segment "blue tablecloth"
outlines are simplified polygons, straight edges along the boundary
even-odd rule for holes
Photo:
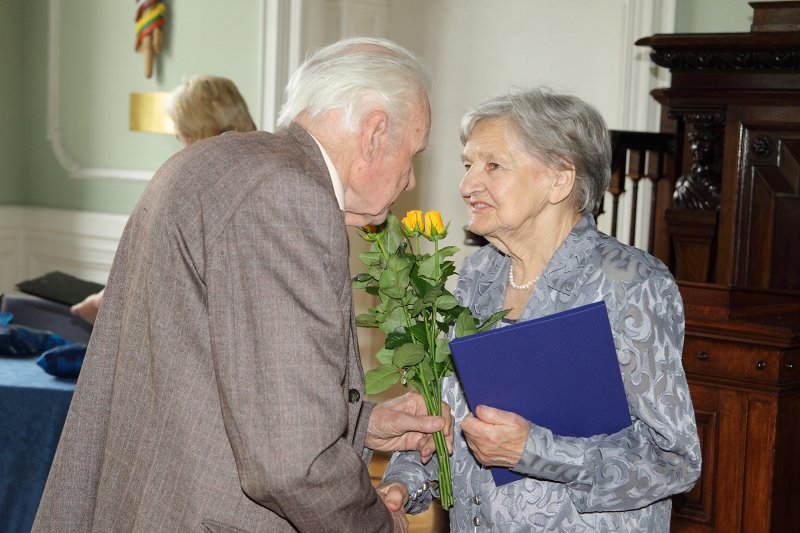
[[[37,357],[24,359],[0,358],[0,533],[24,533],[30,531],[69,407],[75,386],[75,380],[58,379],[47,374],[35,363]]]

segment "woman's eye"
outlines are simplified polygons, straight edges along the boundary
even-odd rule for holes
[[[463,164],[465,171],[468,171],[471,167],[472,166],[471,163],[465,163],[467,162],[463,163]]]
[[[496,163],[492,162],[488,163],[487,164],[487,170],[492,171],[500,168],[500,165]]]

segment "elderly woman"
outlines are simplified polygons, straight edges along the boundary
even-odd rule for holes
[[[450,513],[451,531],[546,532],[669,532],[672,495],[689,490],[700,475],[701,456],[693,410],[681,361],[684,330],[682,301],[673,277],[659,260],[597,231],[592,212],[597,208],[610,180],[610,144],[605,122],[595,109],[577,98],[538,89],[493,98],[468,112],[461,124],[465,173],[459,189],[469,211],[469,230],[485,236],[489,243],[466,259],[454,292],[458,300],[483,320],[498,310],[508,309],[503,325],[537,318],[603,299],[608,311],[633,425],[615,434],[581,438],[559,436],[511,412],[480,406],[472,417],[455,375],[445,379],[444,395],[456,419],[456,439],[452,461],[454,505]],[[379,490],[388,508],[417,513],[426,509],[435,495],[436,460],[423,466],[414,452],[395,454]],[[489,466],[507,467],[526,478],[497,488],[493,481]]]

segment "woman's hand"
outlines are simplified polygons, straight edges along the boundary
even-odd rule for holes
[[[100,305],[102,302],[104,290],[88,296],[81,302],[72,306],[70,310],[71,314],[78,316],[90,324],[94,324],[99,310]]]
[[[409,523],[404,511],[404,507],[408,499],[408,493],[406,488],[402,483],[394,482],[381,484],[376,490],[379,496],[389,511],[392,517],[395,532],[405,533],[408,531]]]
[[[476,409],[476,417],[469,415],[462,421],[461,428],[468,446],[472,451],[479,462],[485,466],[496,466],[509,468],[518,464],[524,450],[527,441],[529,430],[529,422],[521,416],[511,412],[480,405]]]

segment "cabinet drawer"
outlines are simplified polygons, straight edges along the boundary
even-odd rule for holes
[[[800,382],[800,359],[796,350],[782,350],[765,346],[749,345],[708,339],[686,335],[683,355],[683,365],[687,374],[692,374],[781,385]]]

